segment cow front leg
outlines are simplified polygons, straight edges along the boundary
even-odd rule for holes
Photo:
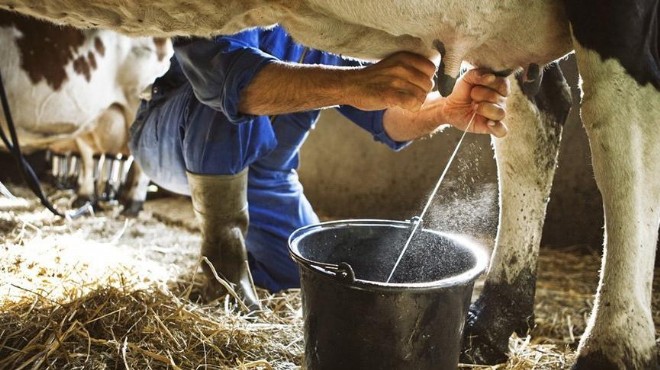
[[[605,222],[604,252],[599,284],[592,312],[578,348],[578,359],[573,369],[588,370],[657,369],[655,333],[651,304],[655,254],[660,216],[660,91],[650,83],[642,86],[631,77],[615,59],[603,60],[596,52],[582,48],[576,48],[579,69],[583,79],[582,117],[590,141],[595,177],[603,199]]]
[[[133,161],[130,168],[125,182],[122,189],[120,190],[121,198],[121,202],[123,206],[122,215],[129,217],[137,217],[140,211],[142,211],[147,194],[150,180],[136,161]]]
[[[497,162],[500,193],[500,211],[498,232],[485,285],[480,297],[470,308],[465,329],[462,362],[494,364],[506,361],[510,336],[514,331],[524,336],[532,326],[536,277],[536,266],[546,209],[557,160],[562,128],[570,109],[570,91],[558,66],[553,65],[545,73],[539,90],[535,96],[525,96],[520,89],[521,81],[512,83],[512,91],[507,103],[507,122],[509,133],[504,139],[493,139]]]

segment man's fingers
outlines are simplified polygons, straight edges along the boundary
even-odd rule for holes
[[[467,71],[463,76],[464,81],[473,86],[480,85],[487,87],[495,91],[501,95],[507,97],[510,92],[510,88],[508,79],[503,77],[499,77],[487,71],[475,69]]]
[[[487,123],[488,131],[489,129],[490,133],[496,137],[500,138],[504,137],[508,133],[508,129],[507,127],[503,122],[499,121],[495,121],[489,120]]]
[[[384,69],[389,76],[395,77],[412,82],[429,93],[432,89],[434,84],[433,78],[436,71],[435,64],[423,56],[407,52],[399,52],[385,59],[379,63]]]
[[[499,93],[500,95],[505,97],[509,95],[510,90],[509,83],[507,79],[503,77],[498,77],[490,73],[484,73],[480,76],[482,81],[480,84],[489,88]]]
[[[392,55],[386,59],[398,62],[398,63],[409,66],[418,70],[426,75],[431,76],[435,74],[437,68],[435,64],[430,60],[418,54],[407,52],[399,52]]]
[[[423,104],[424,100],[420,100],[419,97],[415,96],[403,91],[394,91],[387,100],[389,107],[398,107],[406,110],[415,112],[419,110]]]
[[[427,96],[427,91],[412,83],[405,80],[395,80],[390,82],[390,83],[382,92],[385,96],[385,100],[389,106],[398,106],[410,110],[417,111],[425,101]]]
[[[506,116],[506,112],[504,108],[506,99],[510,92],[509,82],[506,78],[496,76],[489,72],[481,70],[472,70],[465,74],[466,81],[473,86],[470,92],[470,97],[475,103],[473,108],[479,115],[483,117],[485,124],[482,129],[498,138],[502,138],[508,133],[508,129],[502,121]]]
[[[498,138],[504,137],[508,132],[508,128],[503,122],[499,121],[494,121],[485,119],[481,116],[474,125],[469,131],[478,134],[489,134],[493,135]]]
[[[409,82],[415,85],[427,93],[431,91],[433,87],[433,76],[424,74],[423,72],[410,66],[397,65],[392,67],[389,72],[389,76],[400,80]]]
[[[477,85],[471,89],[470,93],[470,97],[473,101],[480,102],[486,102],[503,105],[506,100],[506,98],[493,89],[479,85]]]
[[[496,121],[500,121],[504,119],[506,115],[505,109],[501,105],[497,104],[483,102],[476,104],[474,108],[478,114],[484,117],[489,120]]]

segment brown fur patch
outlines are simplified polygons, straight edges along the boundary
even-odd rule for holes
[[[10,12],[0,11],[0,26],[13,26],[23,35],[15,41],[21,55],[21,67],[26,71],[32,82],[36,84],[43,80],[55,90],[59,90],[67,77],[65,68],[67,64],[75,58],[75,52],[85,41],[85,36],[82,31],[72,27],[60,26]],[[74,63],[74,70],[85,75],[87,81],[92,76],[89,64],[84,57],[79,57]]]
[[[81,57],[76,58],[73,63],[73,68],[75,72],[79,74],[84,76],[87,81],[90,81],[91,77],[91,70],[90,65],[84,56],[79,56]]]
[[[89,53],[88,51],[87,57],[89,64],[92,70],[97,68],[96,58],[95,57],[94,53],[90,51]]]
[[[94,46],[96,50],[99,54],[100,56],[104,56],[105,54],[105,47],[102,41],[99,37],[96,37],[94,40]]]

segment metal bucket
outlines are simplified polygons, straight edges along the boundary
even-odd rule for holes
[[[289,239],[290,253],[300,267],[303,308],[305,351],[304,368],[311,370],[382,369],[448,370],[457,368],[463,328],[475,280],[487,267],[487,255],[482,248],[459,236],[425,229],[418,230],[390,282],[386,281],[412,229],[410,222],[379,220],[347,220],[310,225],[295,231]]]

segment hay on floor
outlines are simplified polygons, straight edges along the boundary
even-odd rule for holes
[[[137,220],[126,220],[112,210],[72,222],[56,218],[41,209],[37,202],[0,207],[0,369],[275,369],[299,369],[303,356],[301,304],[298,290],[272,295],[259,291],[267,311],[257,315],[244,315],[229,297],[210,303],[201,303],[195,298],[199,289],[199,236],[189,227],[170,223],[146,210]],[[585,254],[576,250],[542,250],[539,265],[535,318],[536,327],[527,336],[510,338],[511,355],[507,363],[493,366],[461,365],[461,369],[525,370],[532,369],[568,369],[591,307],[600,265],[598,253]],[[660,304],[657,292],[654,296],[654,311],[657,326]],[[660,274],[656,273],[655,292],[659,289]]]
[[[0,317],[0,369],[110,369],[118,368],[133,369],[270,369],[294,369],[301,361],[300,321],[296,316],[296,309],[299,305],[295,294],[283,294],[268,297],[267,304],[269,310],[257,316],[239,315],[222,302],[212,305],[198,305],[161,290],[137,290],[113,288],[102,288],[67,303],[58,303],[39,296],[21,302],[6,304]]]

